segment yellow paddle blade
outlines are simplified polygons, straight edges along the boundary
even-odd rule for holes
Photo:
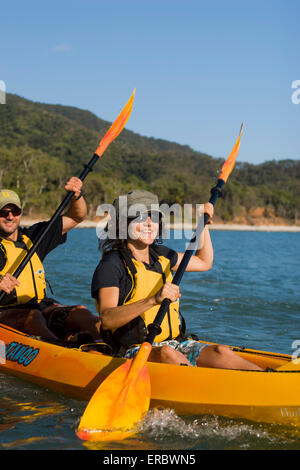
[[[219,177],[219,179],[221,179],[226,183],[227,180],[234,167],[239,151],[240,145],[240,141],[244,126],[243,122],[240,131],[239,136],[229,156],[223,165],[221,173]]]
[[[90,400],[81,419],[78,429],[77,435],[80,439],[92,441],[105,441],[122,440],[134,434],[134,427],[148,410],[150,402],[151,390],[149,374],[146,365],[147,360],[151,351],[151,344],[145,342],[141,346],[137,356],[132,360],[127,361],[111,373],[102,383],[98,388]]]
[[[125,126],[130,116],[132,110],[136,89],[134,89],[133,93],[125,106],[117,118],[111,126],[107,132],[101,140],[97,149],[95,152],[100,158],[110,143],[118,136]]]

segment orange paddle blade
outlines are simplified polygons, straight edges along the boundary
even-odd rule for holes
[[[221,173],[219,177],[219,179],[221,179],[226,183],[227,180],[234,167],[239,151],[240,145],[240,141],[244,126],[243,122],[240,131],[239,136],[229,156],[223,165]]]
[[[95,152],[100,158],[110,143],[118,136],[125,126],[130,116],[132,110],[135,94],[136,89],[134,89],[133,93],[125,106],[117,118],[111,126],[107,132],[101,140],[97,149]]]
[[[76,436],[84,440],[95,441],[105,441],[122,440],[134,434],[134,427],[143,416],[147,412],[149,408],[151,392],[150,379],[146,363],[152,348],[150,343],[145,342],[141,346],[137,356],[132,360],[127,361],[111,373],[102,383],[96,391],[89,402],[81,419]]]

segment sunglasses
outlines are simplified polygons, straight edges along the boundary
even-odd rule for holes
[[[144,212],[139,214],[138,216],[130,218],[136,223],[142,223],[147,221],[148,219],[148,217],[150,217],[152,222],[157,223],[159,223],[161,214],[159,211],[153,211],[149,212]]]
[[[18,208],[14,208],[12,209],[0,209],[0,217],[5,218],[7,218],[10,212],[14,216],[19,216],[21,214],[22,210]]]

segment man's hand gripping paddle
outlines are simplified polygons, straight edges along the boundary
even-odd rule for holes
[[[98,160],[103,154],[111,142],[121,133],[129,118],[132,110],[135,94],[135,90],[134,90],[129,100],[115,121],[101,140],[93,156],[82,172],[79,176],[79,179],[83,181]],[[75,192],[69,192],[61,203],[45,228],[41,233],[26,255],[16,269],[12,274],[16,278],[19,276],[37,249],[43,239],[56,220],[62,213],[64,209],[68,206]],[[0,305],[6,294],[3,290],[0,294]]]
[[[164,298],[153,324],[148,327],[149,332],[145,341],[141,346],[134,360],[127,360],[110,374],[100,385],[90,400],[81,419],[77,432],[79,438],[90,441],[109,441],[125,439],[133,434],[135,426],[147,412],[150,404],[151,392],[150,378],[146,364],[155,338],[160,332],[160,326],[171,302],[170,300]],[[217,185],[211,190],[211,197],[209,202],[214,205],[221,193],[222,189],[234,167],[239,150],[243,124],[242,124],[239,136],[233,150],[223,165],[221,173],[217,181]],[[195,244],[202,232],[198,226],[191,240],[172,282],[178,286],[194,250]],[[205,214],[204,223],[200,220],[202,229],[209,219]]]

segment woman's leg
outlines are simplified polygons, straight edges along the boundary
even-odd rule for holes
[[[248,370],[264,370],[257,365],[242,358],[226,346],[222,345],[214,345],[205,347],[201,352],[197,360],[197,367],[208,367],[229,369]]]
[[[257,370],[259,371],[264,370],[255,364],[244,359],[239,356],[226,346],[220,345],[215,345],[211,346],[206,346],[200,353],[196,362],[197,367],[207,367],[227,369],[250,370]],[[192,366],[191,363],[183,353],[172,347],[167,345],[159,346],[153,347],[149,357],[149,361],[152,362]]]
[[[184,365],[182,364],[191,366],[191,364],[185,356],[181,352],[167,345],[162,346],[157,346],[152,348],[149,358],[149,362],[155,362],[171,364]]]

